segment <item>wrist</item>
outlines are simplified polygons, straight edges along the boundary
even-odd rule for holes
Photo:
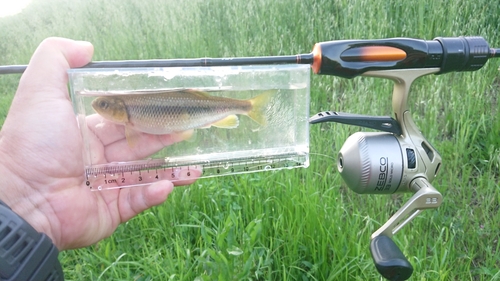
[[[53,242],[57,241],[53,234],[49,218],[44,214],[52,211],[46,199],[34,188],[28,183],[21,178],[21,176],[12,169],[8,167],[8,157],[6,157],[0,153],[0,179],[2,179],[0,186],[0,201],[2,201],[15,213],[25,220],[28,223],[37,231],[46,234]]]

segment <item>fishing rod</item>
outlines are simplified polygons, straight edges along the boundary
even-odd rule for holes
[[[423,40],[408,38],[399,38],[368,40],[343,40],[329,41],[315,44],[312,53],[284,56],[273,56],[222,58],[170,59],[143,60],[103,61],[92,62],[80,68],[120,68],[165,67],[199,67],[253,65],[286,64],[310,64],[315,74],[332,75],[348,78],[352,78],[369,70],[380,70],[439,67],[442,73],[453,71],[472,71],[482,67],[488,58],[500,57],[500,48],[489,48],[487,43],[482,37],[455,37],[451,38],[436,38],[432,40]],[[23,73],[28,65],[9,65],[0,67],[0,74],[8,74]]]
[[[204,67],[221,66],[288,64],[309,64],[315,74],[337,76],[347,78],[362,76],[384,78],[394,81],[392,104],[394,116],[371,116],[330,111],[320,112],[309,119],[310,124],[333,122],[374,129],[381,132],[358,132],[347,138],[337,157],[337,168],[347,186],[357,193],[368,194],[414,193],[413,195],[388,221],[372,234],[370,248],[375,267],[384,278],[394,281],[407,279],[413,274],[413,267],[392,239],[394,235],[424,210],[437,208],[442,204],[443,197],[431,184],[441,168],[442,159],[438,152],[422,134],[414,122],[408,104],[411,84],[419,77],[431,74],[440,74],[456,71],[474,71],[483,67],[490,58],[500,58],[500,48],[491,48],[483,37],[462,37],[438,37],[432,40],[424,40],[408,38],[398,38],[367,40],[341,40],[324,42],[315,44],[311,53],[291,56],[179,59],[110,61],[98,61],[89,63],[81,68]],[[0,66],[0,74],[25,72],[27,65]]]

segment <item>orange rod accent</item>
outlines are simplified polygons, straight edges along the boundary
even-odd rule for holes
[[[312,51],[313,55],[313,62],[311,66],[312,69],[314,74],[318,74],[320,70],[321,66],[322,59],[322,55],[321,48],[320,44],[315,44]]]
[[[400,49],[394,47],[384,46],[369,46],[365,47],[361,47],[361,56],[360,61],[395,61],[402,60],[406,58],[406,52]]]

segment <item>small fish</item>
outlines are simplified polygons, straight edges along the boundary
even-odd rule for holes
[[[125,126],[126,137],[130,146],[134,146],[134,140],[138,132],[142,132],[157,135],[184,132],[192,132],[193,129],[215,127],[231,129],[239,126],[238,114],[248,116],[259,124],[265,126],[267,122],[265,113],[268,103],[274,92],[265,92],[249,100],[241,100],[229,98],[212,96],[205,92],[194,90],[183,90],[181,91],[148,91],[144,94],[121,94],[98,97],[92,101],[92,106],[97,113],[108,120]]]

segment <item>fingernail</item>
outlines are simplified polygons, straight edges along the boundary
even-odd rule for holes
[[[77,43],[83,46],[93,46],[92,43],[91,43],[87,41],[84,41],[80,40],[75,42],[77,42]]]

